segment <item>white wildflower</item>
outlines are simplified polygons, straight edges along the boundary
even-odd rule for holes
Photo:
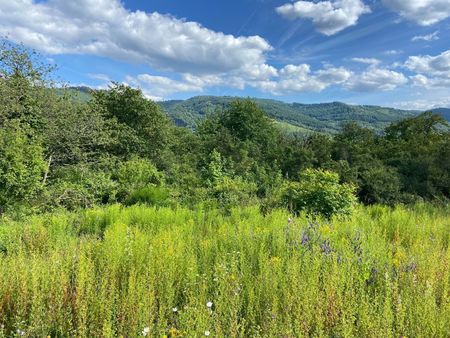
[[[204,334],[206,336],[210,336],[210,331],[205,331]]]
[[[177,307],[173,307],[175,308],[172,308],[172,310],[174,313],[178,312],[178,311]]]
[[[206,304],[206,305],[208,308],[212,308],[213,304],[211,301],[208,301]]]
[[[143,336],[147,336],[150,331],[150,328],[148,327],[144,327],[143,331],[142,332]]]

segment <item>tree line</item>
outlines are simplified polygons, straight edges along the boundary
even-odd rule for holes
[[[353,123],[345,124],[337,135],[315,133],[306,136],[283,132],[256,103],[249,100],[236,100],[228,107],[208,116],[195,131],[175,125],[161,110],[157,104],[145,98],[141,90],[113,82],[107,90],[92,90],[92,99],[84,103],[62,90],[55,90],[51,69],[38,54],[23,47],[3,42],[0,48],[0,213],[15,211],[38,212],[59,208],[74,209],[109,203],[167,205],[173,204],[215,206],[226,208],[256,203],[264,210],[285,205],[296,210],[317,211],[328,216],[336,212],[345,212],[355,196],[363,204],[381,204],[412,203],[423,200],[448,201],[450,186],[450,127],[440,115],[426,113],[391,124],[381,134]]]

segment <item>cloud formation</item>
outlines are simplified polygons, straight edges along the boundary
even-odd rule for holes
[[[408,20],[418,23],[419,25],[428,26],[450,17],[450,0],[382,0],[385,5],[394,11],[398,12],[400,15]]]
[[[386,91],[393,90],[400,86],[405,85],[409,80],[401,73],[394,71],[380,68],[370,67],[368,70],[360,74],[355,74],[345,85],[346,88],[353,91],[365,92],[374,91]]]
[[[319,32],[328,36],[333,35],[343,30],[348,27],[355,25],[361,15],[371,12],[370,8],[360,0],[337,0],[333,1],[321,1],[316,3],[308,1],[298,1],[294,3],[289,3],[276,8],[276,11],[285,18],[293,20],[298,19],[311,19],[314,25]]]
[[[435,56],[426,55],[422,56],[410,56],[403,66],[411,71],[416,73],[417,75],[411,77],[415,86],[429,87],[450,87],[450,49],[440,54]]]
[[[414,36],[411,40],[413,42],[420,41],[424,41],[428,42],[432,41],[439,40],[439,33],[440,32],[436,31],[432,33],[431,34]]]
[[[11,39],[51,54],[72,53],[89,54],[109,57],[113,59],[147,63],[153,67],[179,72],[188,72],[208,74],[242,70],[256,64],[263,64],[265,59],[264,54],[271,49],[269,43],[259,36],[237,37],[210,30],[195,22],[189,22],[166,15],[126,10],[118,0],[80,0],[76,1],[52,0],[42,3],[37,3],[31,0],[0,0],[0,35],[8,35]]]
[[[320,92],[333,85],[342,84],[350,78],[351,72],[342,67],[335,67],[328,65],[324,68],[313,72],[308,64],[301,64],[299,65],[288,65],[282,68],[276,78],[264,81],[259,81],[249,84],[252,86],[266,92],[276,95],[280,95],[289,93],[308,92]]]

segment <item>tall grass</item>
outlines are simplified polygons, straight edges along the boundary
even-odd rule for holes
[[[111,206],[78,213],[57,213],[16,222],[5,219],[0,222],[0,337],[136,337],[145,335],[153,337],[200,337],[208,334],[215,337],[450,337],[450,211],[425,205],[409,209],[399,207],[393,210],[378,206],[358,209],[352,218],[313,222],[304,216],[288,221],[289,215],[283,211],[276,211],[264,217],[254,208],[235,210],[228,216],[212,211],[160,208]]]

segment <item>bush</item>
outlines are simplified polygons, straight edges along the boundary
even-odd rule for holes
[[[115,201],[117,185],[107,173],[95,171],[84,165],[77,165],[64,168],[59,168],[55,173],[56,178],[49,186],[42,203],[46,208],[57,207],[63,207],[72,210],[79,208],[84,208],[91,207],[97,204],[104,204]]]
[[[150,161],[136,157],[128,161],[120,163],[116,173],[114,174],[114,178],[117,182],[119,187],[117,197],[119,201],[125,201],[131,194],[135,193],[141,189],[148,187],[149,185],[160,186],[164,185],[164,175],[160,172],[157,169]]]
[[[339,175],[332,172],[319,169],[308,169],[300,173],[299,182],[289,182],[284,190],[283,199],[291,211],[297,213],[304,211],[313,215],[321,215],[330,219],[333,215],[340,214],[346,215],[351,213],[356,202],[356,198],[354,194],[356,188],[352,185],[339,183]]]
[[[213,197],[217,202],[220,207],[230,211],[233,207],[249,205],[256,197],[256,192],[257,188],[255,183],[248,182],[239,177],[232,178],[225,176],[216,181],[214,185],[211,189],[211,193]]]
[[[45,163],[43,159],[43,150],[39,143],[34,140],[23,131],[18,124],[11,123],[0,128],[0,213],[9,205],[18,202],[26,202],[36,194],[42,186],[42,180],[45,169]]]
[[[168,202],[169,194],[168,190],[162,187],[150,186],[146,186],[148,187],[141,188],[131,193],[129,197],[125,201],[125,205],[144,204],[158,206],[164,205]]]

